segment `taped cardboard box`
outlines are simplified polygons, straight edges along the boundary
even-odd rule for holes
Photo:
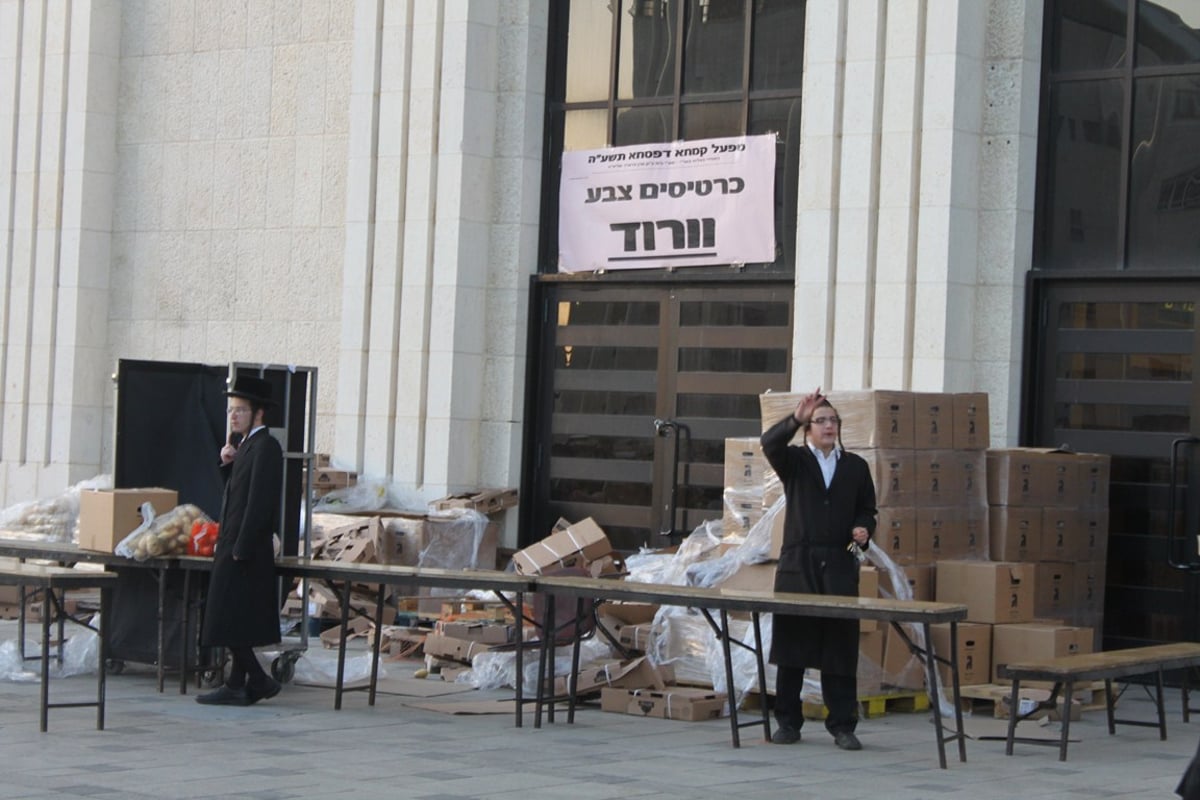
[[[456,509],[470,509],[486,515],[497,513],[511,507],[518,505],[518,490],[514,488],[506,489],[487,489],[471,492],[450,495],[434,501],[430,504],[430,508],[436,511],[444,511]]]
[[[581,566],[610,554],[612,547],[608,537],[591,517],[574,524],[565,524],[561,519],[556,531],[544,539],[513,554],[513,563],[518,574],[537,575],[548,569],[575,566]]]
[[[493,646],[481,642],[457,638],[433,632],[426,636],[424,648],[427,656],[471,665],[473,656],[490,650]]]
[[[156,488],[130,488],[106,490],[83,490],[80,495],[78,546],[82,549],[111,553],[120,542],[144,522],[139,509],[143,503],[150,502],[157,516],[165,514],[178,506],[178,494],[174,489]]]
[[[1034,616],[1034,565],[1027,563],[949,560],[937,562],[936,600],[940,602],[961,603],[968,606],[967,621],[993,623],[1022,623],[1031,621]]]
[[[601,710],[638,716],[688,721],[696,721],[721,718],[726,706],[726,695],[701,688],[673,687],[667,690],[625,689],[605,687],[601,691]]]
[[[649,689],[664,690],[674,681],[674,673],[670,665],[655,665],[644,656],[624,660],[602,660],[581,667],[576,678],[576,695],[594,694],[606,687],[631,690]],[[568,693],[567,676],[560,676],[555,679],[554,691],[556,696],[564,696]]]
[[[460,640],[473,641],[490,645],[506,644],[513,641],[513,629],[511,625],[490,621],[451,621],[439,620],[435,625],[435,633]]]
[[[832,391],[827,395],[842,421],[841,434],[844,446],[851,450],[878,448],[891,448],[912,449],[914,445],[914,402],[912,392],[876,390]],[[759,396],[762,430],[766,430],[794,411],[805,393],[769,392]],[[803,444],[803,428],[792,440],[793,444]]]

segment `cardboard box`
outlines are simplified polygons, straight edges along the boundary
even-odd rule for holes
[[[1104,603],[1106,576],[1106,562],[1100,561],[1081,561],[1076,563],[1075,570],[1075,581],[1074,604],[1078,614],[1102,614],[1104,607]]]
[[[1005,682],[1000,676],[1000,668],[1008,664],[1092,652],[1093,631],[1088,628],[1031,623],[1027,624],[997,625],[993,628],[993,682]],[[1030,686],[1048,688],[1053,686],[1052,682],[1029,681]]]
[[[947,506],[961,503],[963,490],[961,465],[959,460],[951,450],[916,450],[914,456],[914,483],[917,506]]]
[[[710,689],[682,687],[677,686],[662,690],[628,689],[605,687],[601,690],[601,710],[638,716],[690,721],[694,721],[721,718],[727,703],[725,694],[715,692]]]
[[[914,445],[914,405],[912,393],[902,391],[867,390],[830,392],[829,398],[842,421],[841,436],[844,446],[852,451],[871,448],[890,449],[912,449]]]
[[[761,490],[765,482],[765,472],[767,464],[762,452],[759,437],[732,437],[725,440],[724,483],[725,488],[744,489],[755,488]]]
[[[990,426],[988,396],[986,393],[956,393],[953,400],[954,406],[954,425],[953,448],[957,450],[987,450],[990,446]]]
[[[989,553],[993,561],[1015,561],[1019,562],[1036,561],[1041,555],[1041,540],[1042,508],[1016,506],[989,506]]]
[[[1049,506],[1043,508],[1041,530],[1040,561],[1071,561],[1078,560],[1085,550],[1082,523],[1079,513],[1074,509]]]
[[[537,575],[550,568],[574,566],[600,558],[612,552],[611,543],[601,528],[590,517],[553,533],[542,540],[513,554],[513,563],[518,574]]]
[[[333,469],[326,467],[321,468],[313,467],[311,471],[311,484],[313,489],[320,491],[329,491],[356,485],[357,473],[350,471]]]
[[[989,508],[985,503],[967,503],[963,509],[964,549],[959,558],[988,560],[990,556],[990,531]]]
[[[1045,462],[1039,458],[1042,452],[1024,448],[987,450],[987,460],[988,504],[995,506],[1015,506],[1040,507],[1045,505],[1043,485],[1047,478],[1044,468]]]
[[[653,621],[660,607],[657,603],[605,601],[598,608],[598,613],[612,618],[623,624],[632,625],[647,623]]]
[[[885,631],[885,642],[883,654],[883,684],[900,689],[922,689],[926,683],[924,663],[909,648],[907,644],[892,625],[887,625]],[[904,623],[903,625],[909,638],[916,642],[921,641],[915,625]]]
[[[878,507],[915,507],[917,503],[917,493],[915,467],[915,451],[910,449],[872,449],[858,453],[867,462],[875,487]]]
[[[489,645],[495,645],[506,644],[515,640],[513,626],[495,621],[448,621],[438,620],[435,625],[434,631],[443,636],[466,641],[473,641]]]
[[[625,648],[644,653],[650,648],[654,641],[655,631],[653,623],[647,622],[645,623],[621,625],[616,628],[615,634],[618,641]]]
[[[957,663],[961,686],[984,684],[991,682],[991,650],[992,626],[984,623],[958,623],[957,628],[957,650],[951,654],[949,623],[931,625],[931,637],[935,651],[941,658],[952,659]],[[949,666],[938,663],[939,674],[944,686],[950,686],[952,678]]]
[[[784,540],[786,523],[786,507],[781,507],[775,514],[770,523],[770,545],[767,557],[773,560],[778,560],[781,555]]]
[[[914,448],[919,450],[930,449],[942,449],[949,450],[954,448],[954,395],[942,393],[913,393],[914,417]]]
[[[916,563],[917,545],[917,510],[911,507],[879,507],[878,512],[876,529],[872,537],[872,547],[880,547],[896,564],[905,565]]]
[[[965,511],[960,507],[943,507],[921,507],[917,509],[916,564],[926,564],[945,559],[958,559],[968,556],[965,529]]]
[[[1081,508],[1096,510],[1107,510],[1109,506],[1109,496],[1111,465],[1111,457],[1106,454],[1097,454],[1081,453],[1079,466],[1080,504]]]
[[[985,451],[957,450],[951,452],[947,460],[950,466],[956,473],[957,489],[960,493],[960,502],[987,506],[987,457]]]
[[[606,687],[630,690],[649,689],[663,691],[675,679],[671,665],[654,665],[644,655],[626,660],[604,660],[581,666],[576,678],[576,695],[593,694]],[[554,690],[556,696],[567,696],[569,689],[566,676],[555,677]]]
[[[733,591],[764,592],[773,592],[777,563],[761,563],[759,564],[744,564],[724,581],[718,584],[718,588]]]
[[[1109,533],[1109,511],[1105,509],[1083,509],[1078,512],[1079,516],[1080,534],[1082,540],[1078,558],[1083,561],[1099,561],[1103,562],[1106,558]]]
[[[968,606],[967,621],[990,623],[1019,623],[1033,620],[1034,574],[1032,565],[1013,562],[986,562],[962,560],[948,560],[937,562],[937,576],[936,597],[939,602],[961,603]]]
[[[764,511],[761,491],[745,489],[738,490],[726,488],[723,493],[723,506],[722,529],[723,535],[746,535],[755,524],[762,518]]]
[[[427,656],[470,664],[474,656],[490,650],[493,646],[482,642],[466,639],[460,639],[435,632],[431,632],[426,636],[424,649]]]
[[[1063,508],[1075,508],[1081,505],[1084,495],[1080,479],[1081,460],[1077,455],[1063,452],[1048,452],[1043,456],[1048,481],[1045,485],[1047,493],[1044,499],[1045,505]]]
[[[511,507],[518,505],[518,491],[515,487],[506,489],[489,489],[446,496],[432,502],[429,507],[436,511],[444,511],[456,509],[465,509],[474,510],[487,515],[497,513]]]
[[[865,598],[879,598],[879,571],[873,566],[866,565],[859,568],[858,596]],[[860,634],[877,630],[880,624],[877,620],[869,619],[860,620]]]
[[[1035,582],[1034,612],[1036,617],[1059,618],[1067,618],[1074,613],[1076,582],[1075,584],[1075,564],[1071,562],[1041,562],[1035,565]]]
[[[142,524],[143,520],[140,512],[141,503],[150,502],[157,516],[165,514],[178,506],[177,490],[161,488],[127,488],[108,490],[85,490],[80,493],[79,528],[78,544],[81,549],[112,553],[120,542]]]
[[[869,630],[860,629],[858,669],[856,674],[858,694],[859,698],[875,696],[882,693],[883,675],[883,654],[886,633],[883,627],[879,626]]]

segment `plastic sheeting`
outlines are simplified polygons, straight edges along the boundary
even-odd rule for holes
[[[60,666],[56,657],[57,648],[51,648],[51,660],[49,672],[51,679],[94,673],[98,670],[100,644],[99,635],[93,630],[79,626],[70,626],[64,630],[70,635],[63,646],[63,660]],[[15,640],[8,640],[0,643],[0,680],[15,682],[40,682],[40,660],[25,660],[21,658],[19,643]],[[40,655],[40,644],[34,641],[26,640],[25,651],[27,655]],[[95,615],[89,624],[99,625],[99,616]]]
[[[102,474],[73,485],[57,496],[19,503],[0,510],[0,528],[8,538],[70,543],[76,541],[81,492],[87,490],[106,490],[114,488],[112,474]]]

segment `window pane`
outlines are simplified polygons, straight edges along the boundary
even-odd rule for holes
[[[1195,306],[1189,302],[1068,302],[1059,305],[1058,316],[1059,329],[1192,331],[1195,326]]]
[[[744,0],[690,0],[687,6],[683,72],[683,92],[690,95],[742,89],[743,81],[743,62],[745,31]]]
[[[777,242],[775,264],[790,266],[794,264],[796,239],[801,98],[791,98],[751,102],[747,135],[777,133],[775,173],[775,227]]]
[[[1200,76],[1137,79],[1135,84],[1133,135],[1133,160],[1130,174],[1129,231],[1129,267],[1143,269],[1200,269],[1200,249],[1197,245],[1197,231],[1200,227],[1200,159],[1197,155],[1200,125]]]
[[[575,301],[569,302],[563,301],[558,303],[558,325],[562,327],[584,325],[655,326],[659,324],[660,303],[656,302]]]
[[[669,96],[675,94],[675,52],[679,35],[676,21],[675,4],[656,0],[623,0],[619,49],[618,84],[618,98],[624,100],[637,98]]]
[[[787,327],[790,321],[790,305],[786,302],[752,301],[719,302],[715,301],[685,301],[680,304],[680,327],[701,326]]]
[[[1060,71],[1112,68],[1123,64],[1126,52],[1126,30],[1127,12],[1124,0],[1117,2],[1097,2],[1093,0],[1057,0],[1051,13],[1052,69]]]
[[[585,109],[585,110],[566,111],[564,121],[564,151],[601,148],[607,146],[607,111],[603,109]]]
[[[1102,380],[1106,381],[1123,380],[1146,381],[1151,380],[1190,381],[1192,376],[1192,358],[1190,354],[1156,353],[1126,354],[1122,353],[1063,353],[1058,356],[1057,377],[1068,380]]]
[[[1040,266],[1052,269],[1114,269],[1120,265],[1117,250],[1118,200],[1121,170],[1121,122],[1122,92],[1119,80],[1060,83],[1052,86],[1048,122],[1044,261]]]
[[[1186,407],[1157,406],[1142,406],[1126,404],[1057,403],[1056,407],[1057,429],[1129,431],[1172,433],[1189,430],[1190,413]]]
[[[803,49],[805,6],[801,0],[790,2],[773,2],[763,7],[756,2],[752,46],[751,90],[782,89],[800,89],[802,84]]]
[[[651,107],[626,108],[617,110],[616,131],[613,144],[617,146],[639,144],[668,142],[674,139],[671,121],[672,115],[670,106],[655,106]]]
[[[571,0],[569,15],[565,100],[569,102],[607,100],[609,95],[609,81],[613,14],[607,3],[597,3],[592,0]]]
[[[701,347],[703,348],[679,348],[678,369],[680,373],[695,372],[704,372],[769,373],[782,374],[787,372],[787,349]]]
[[[741,109],[742,105],[738,102],[730,103],[710,103],[690,104],[682,107],[681,115],[681,138],[687,140],[742,135]]]
[[[1200,63],[1200,4],[1194,0],[1157,0],[1153,2],[1139,0],[1138,6],[1137,53],[1137,66]]]

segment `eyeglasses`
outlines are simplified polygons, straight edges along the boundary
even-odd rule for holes
[[[811,419],[811,424],[818,426],[823,426],[827,424],[839,425],[841,421],[839,417],[835,416],[829,416],[827,417],[819,417]]]
[[[230,416],[242,416],[246,415],[250,413],[250,408],[229,408],[226,413]]]

